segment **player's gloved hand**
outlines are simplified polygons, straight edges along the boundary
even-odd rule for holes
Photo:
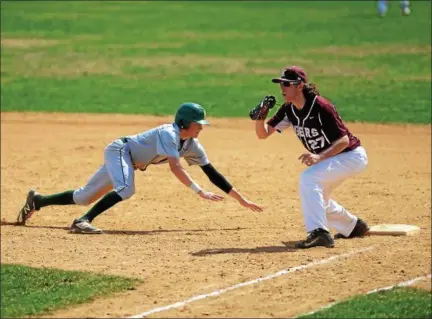
[[[198,192],[198,193],[200,197],[209,200],[216,201],[220,201],[224,199],[224,197],[217,194],[211,193],[212,192],[207,192],[203,190],[202,190]]]
[[[268,95],[269,96],[265,96],[263,100],[256,106],[252,109],[250,110],[249,115],[252,120],[263,120],[267,117],[269,110],[273,108],[274,107],[276,103],[276,99],[274,96]]]
[[[260,206],[244,198],[242,198],[239,202],[241,205],[256,212],[262,212],[263,210],[264,209]]]

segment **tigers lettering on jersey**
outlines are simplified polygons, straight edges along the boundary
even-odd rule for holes
[[[311,95],[306,100],[304,107],[300,111],[291,103],[283,104],[271,119],[266,123],[280,132],[291,126],[295,133],[306,149],[313,153],[317,154],[325,150],[329,147],[337,140],[346,135],[348,136],[350,143],[344,152],[352,150],[360,145],[360,140],[356,137],[352,135],[337,112],[333,104],[321,96]]]
[[[312,138],[320,136],[319,132],[316,128],[302,127],[295,125],[293,125],[293,128],[297,136],[302,137]]]

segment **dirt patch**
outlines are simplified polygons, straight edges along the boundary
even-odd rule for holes
[[[325,76],[351,77],[358,76],[366,77],[370,77],[374,76],[380,72],[378,71],[370,70],[355,66],[348,63],[343,65],[334,63],[330,66],[324,66],[311,65],[307,67],[308,72],[312,73],[316,76],[324,75]]]
[[[403,46],[399,45],[373,45],[351,46],[347,46],[343,47],[339,46],[333,46],[316,49],[307,50],[310,53],[321,53],[344,56],[363,57],[371,55],[398,54],[428,54],[430,57],[431,51],[431,46],[424,45],[420,46],[416,45],[410,46]]]
[[[174,56],[170,55],[165,57],[140,57],[120,59],[125,63],[129,63],[135,66],[143,66],[152,68],[165,67],[173,67],[192,68],[192,69],[205,67],[216,70],[223,73],[233,73],[240,72],[246,69],[245,64],[248,61],[238,58],[226,58],[206,56],[189,55],[181,56]]]
[[[427,75],[426,74],[424,75],[408,75],[407,78],[408,79],[412,81],[419,81],[423,82],[426,81],[432,81],[432,76],[431,74]]]
[[[153,49],[175,49],[183,47],[185,44],[182,42],[176,42],[170,41],[168,42],[156,42],[142,43],[120,44],[113,44],[107,45],[106,49],[119,49],[132,48]]]
[[[57,40],[39,39],[23,39],[5,38],[7,39],[2,38],[1,41],[1,46],[7,48],[17,48],[24,49],[36,47],[43,47],[54,46],[60,43],[61,42]]]
[[[116,64],[114,61],[108,59],[94,58],[85,54],[71,53],[61,57],[46,56],[48,55],[44,52],[33,52],[31,53],[26,53],[21,59],[17,59],[8,66],[4,66],[11,69],[14,75],[15,74],[30,76],[72,76],[81,76],[84,74],[101,74],[118,75],[122,74],[121,65]]]
[[[201,39],[206,41],[210,40],[225,39],[235,39],[233,38],[242,39],[250,39],[252,40],[258,37],[266,37],[268,33],[264,32],[245,32],[230,30],[231,31],[211,32],[197,32],[189,31],[175,32],[169,33],[170,37],[181,39],[192,39],[197,40]]]
[[[31,76],[80,76],[84,74],[106,74],[124,77],[150,76],[146,74],[127,74],[126,68],[140,67],[150,70],[163,68],[170,68],[175,72],[185,72],[185,70],[195,70],[204,69],[216,74],[241,74],[274,75],[279,73],[280,69],[260,66],[269,62],[263,59],[256,59],[229,57],[224,58],[207,56],[191,55],[177,56],[173,55],[167,56],[155,56],[102,59],[83,54],[71,53],[62,57],[49,57],[43,52],[31,52],[13,62],[10,67],[5,66],[5,70],[9,69],[15,74]],[[346,76],[350,77],[359,75],[366,76],[373,76],[377,73],[371,70],[367,70],[350,63],[342,65],[334,64],[330,67],[326,66],[318,66],[312,60],[287,57],[278,61],[271,61],[283,67],[288,60],[307,69],[312,73],[319,75]]]
[[[97,236],[79,236],[67,233],[67,228],[73,219],[85,212],[89,207],[73,206],[49,207],[36,213],[25,227],[1,225],[1,259],[3,263],[16,263],[39,267],[53,267],[71,270],[82,270],[141,278],[144,282],[137,289],[60,311],[48,317],[123,317],[136,314],[280,271],[358,249],[372,246],[372,250],[324,265],[318,266],[192,303],[182,308],[154,314],[155,317],[291,317],[350,296],[401,282],[430,273],[431,237],[431,126],[348,124],[353,133],[359,136],[369,155],[369,166],[364,173],[346,182],[334,192],[334,197],[348,209],[373,225],[380,223],[407,223],[421,227],[421,235],[406,238],[378,236],[351,240],[338,240],[334,249],[317,248],[306,251],[296,251],[282,243],[301,239],[305,236],[297,189],[299,175],[304,168],[296,159],[304,150],[292,132],[261,141],[256,139],[252,122],[246,119],[211,119],[213,125],[203,131],[200,139],[214,165],[245,195],[265,206],[263,214],[246,211],[231,198],[215,203],[200,200],[173,177],[167,166],[152,166],[145,172],[137,172],[135,196],[98,217],[94,223],[105,230],[105,234]],[[45,194],[76,188],[84,184],[103,161],[103,148],[112,140],[120,136],[137,133],[172,120],[172,117],[152,117],[120,115],[1,113],[1,217],[8,221],[14,220],[29,188],[33,187]],[[184,166],[198,183],[206,189],[220,193],[197,168]]]
[[[125,77],[129,76],[124,69],[127,68],[140,67],[148,69],[154,69],[162,67],[166,68],[171,67],[178,72],[190,69],[193,70],[205,68],[215,73],[230,74],[246,72],[247,65],[250,61],[246,59],[236,58],[207,57],[192,55],[178,56],[156,57],[149,56],[145,57],[114,58],[110,59],[95,58],[84,54],[69,54],[63,57],[48,57],[42,52],[26,54],[23,59],[17,60],[13,64],[13,71],[15,74],[45,76],[78,76],[84,74],[107,74]],[[254,72],[260,74],[264,72],[274,73],[274,70],[258,69]]]

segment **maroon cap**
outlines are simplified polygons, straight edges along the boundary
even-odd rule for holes
[[[301,68],[297,66],[290,66],[292,67],[288,67],[283,70],[281,76],[278,78],[273,78],[272,81],[273,83],[290,82],[299,82],[299,81],[307,83],[307,75],[305,71]]]

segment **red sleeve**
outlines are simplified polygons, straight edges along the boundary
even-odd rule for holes
[[[273,116],[267,122],[268,125],[274,128],[284,119],[286,111],[286,104],[283,104]]]

